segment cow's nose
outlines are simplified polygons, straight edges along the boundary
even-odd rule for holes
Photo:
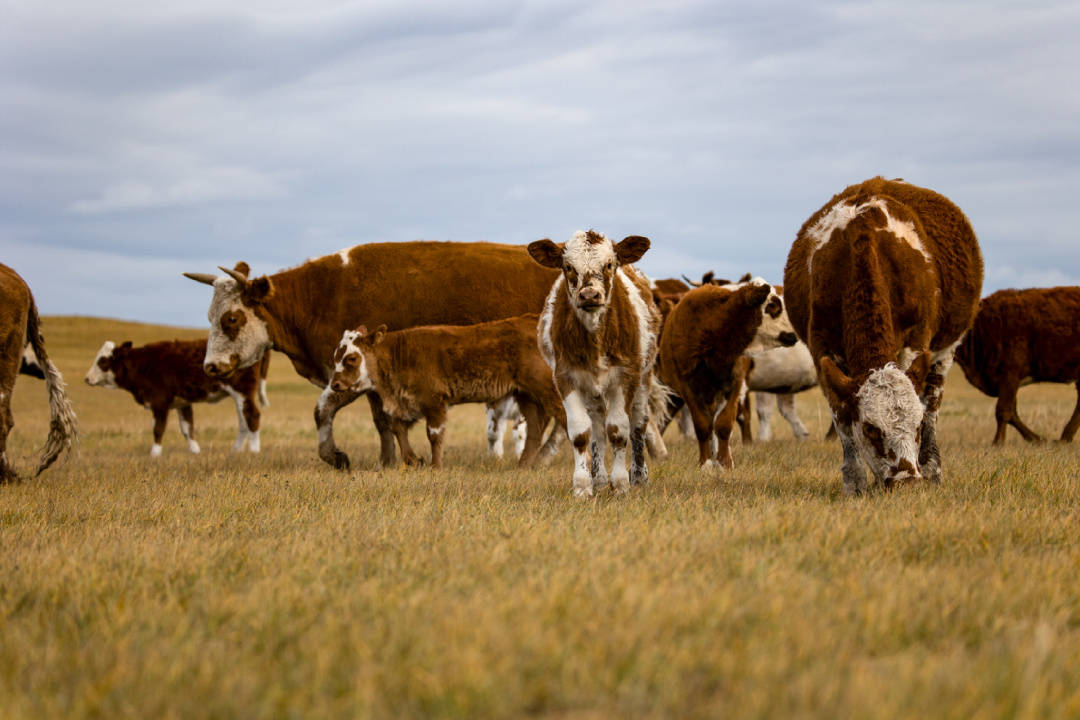
[[[331,382],[331,389],[336,392],[340,392],[345,389],[344,383],[339,380],[335,380]]]
[[[792,346],[796,343],[798,339],[795,333],[791,332],[782,332],[779,336],[779,342],[784,346],[788,347]]]
[[[579,301],[586,303],[594,303],[599,301],[600,297],[600,292],[593,288],[583,288],[579,293]]]
[[[204,371],[207,376],[211,377],[215,377],[219,375],[220,371],[216,363],[204,363]]]

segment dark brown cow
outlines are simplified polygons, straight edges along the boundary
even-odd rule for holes
[[[266,404],[263,388],[270,357],[268,353],[255,365],[233,374],[226,380],[208,378],[202,368],[207,340],[173,340],[152,343],[134,348],[129,340],[118,346],[107,340],[95,358],[85,378],[88,385],[129,391],[137,403],[151,410],[154,420],[151,457],[159,457],[162,451],[162,441],[170,409],[176,409],[181,431],[192,453],[199,454],[200,448],[193,436],[194,422],[192,405],[199,402],[215,403],[229,395],[237,405],[238,433],[233,451],[242,451],[246,443],[252,453],[260,451],[260,418],[259,400]]]
[[[545,239],[529,244],[529,253],[542,266],[563,270],[551,288],[539,321],[538,340],[543,357],[554,372],[556,385],[562,398],[574,454],[573,493],[578,497],[588,497],[609,484],[619,493],[628,492],[630,484],[647,483],[648,475],[644,452],[660,318],[646,279],[631,266],[649,249],[649,239],[632,235],[616,244],[595,230],[576,232],[564,245]],[[610,479],[604,466],[607,440],[613,448],[613,467]],[[631,444],[630,471],[627,470],[626,445]]]
[[[211,326],[205,368],[210,375],[225,376],[236,368],[251,366],[271,347],[288,355],[298,373],[320,388],[326,388],[334,367],[332,356],[344,329],[385,323],[391,331],[422,325],[466,325],[539,311],[556,273],[533,264],[522,246],[485,243],[413,242],[360,245],[272,275],[250,279],[248,266],[242,263],[222,276],[186,274],[193,279],[215,286],[208,315]],[[332,421],[338,410],[360,396],[354,391],[321,395],[315,409],[320,458],[338,468],[349,467],[348,456],[334,445]],[[367,393],[375,422],[380,433],[382,465],[395,464],[394,433],[377,393]]]
[[[789,255],[784,280],[788,313],[796,331],[810,348],[843,445],[843,488],[846,495],[864,492],[867,483],[860,456],[884,486],[921,477],[940,483],[941,467],[935,426],[946,374],[956,347],[975,316],[982,282],[983,264],[976,237],[965,215],[946,198],[930,190],[878,177],[845,189],[809,218],[800,230]]]
[[[18,476],[6,455],[6,440],[15,422],[10,408],[11,398],[26,346],[30,346],[44,372],[50,407],[50,428],[36,473],[40,474],[54,462],[61,452],[70,450],[77,437],[77,420],[67,396],[62,375],[49,358],[40,331],[40,320],[34,299],[24,280],[10,267],[0,264],[0,483],[18,481]]]
[[[764,309],[779,298],[771,286],[762,281],[749,283],[734,290],[706,284],[687,293],[666,318],[661,335],[659,349],[659,378],[677,394],[668,408],[672,412],[679,410],[684,401],[689,409],[699,445],[699,463],[709,469],[717,465],[730,469],[733,465],[729,441],[741,400],[747,390],[746,380],[752,366],[747,350],[761,351],[796,343],[795,335]],[[723,409],[717,414],[718,398],[724,401]],[[714,435],[718,443],[713,446]]]
[[[1056,287],[1043,289],[1003,290],[993,293],[981,301],[975,321],[957,350],[956,358],[969,382],[987,395],[998,398],[995,410],[997,426],[993,444],[1004,442],[1008,424],[1013,425],[1027,441],[1035,441],[1043,439],[1021,421],[1016,410],[1017,388],[1030,383],[1049,382],[1076,384],[1079,400],[1061,435],[1061,441],[1071,441],[1080,425],[1080,287]]]
[[[527,424],[525,445],[518,466],[531,466],[540,447],[542,435],[549,418],[555,417],[558,426],[554,432],[565,432],[565,419],[550,367],[546,365],[536,345],[538,314],[527,315],[469,326],[427,326],[386,333],[384,325],[369,334],[365,327],[345,331],[334,356],[335,366],[330,385],[335,392],[375,390],[379,395],[399,434],[405,434],[418,419],[425,418],[434,468],[441,468],[447,409],[452,405],[474,402],[491,403],[512,395]],[[403,458],[407,465],[417,465],[420,460],[414,455]],[[403,455],[409,445],[402,444]]]

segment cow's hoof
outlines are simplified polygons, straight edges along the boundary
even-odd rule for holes
[[[573,487],[573,497],[579,499],[587,499],[594,496],[593,487]]]
[[[332,459],[328,462],[337,470],[349,470],[350,466],[350,461],[346,453],[338,450],[333,453]]]

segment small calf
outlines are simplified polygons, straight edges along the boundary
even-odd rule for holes
[[[684,401],[690,411],[699,445],[699,464],[709,468],[718,465],[729,469],[733,467],[730,445],[730,435],[736,419],[739,405],[747,390],[747,378],[753,363],[747,352],[794,345],[797,339],[788,326],[766,310],[778,298],[775,289],[762,281],[749,283],[733,290],[706,283],[687,293],[666,318],[661,335],[658,366],[660,379],[677,394],[669,408],[676,412]],[[723,408],[718,414],[717,407],[720,397],[724,400]],[[714,433],[719,443],[713,446]]]
[[[563,432],[565,421],[553,378],[536,345],[537,314],[526,315],[468,326],[424,326],[387,333],[384,325],[369,333],[365,326],[345,331],[334,355],[334,371],[324,395],[346,391],[374,391],[379,396],[399,438],[421,417],[426,421],[434,468],[441,468],[448,406],[473,402],[494,403],[511,394],[527,422],[526,441],[518,466],[530,466],[535,460],[548,419],[554,417],[559,426],[553,432]],[[420,460],[408,450],[408,443],[400,443],[406,465],[416,465]]]
[[[216,402],[229,395],[236,403],[238,419],[238,434],[233,450],[240,451],[247,444],[251,452],[260,452],[259,430],[261,415],[259,404],[265,405],[265,376],[268,369],[270,353],[266,353],[260,362],[234,373],[225,379],[207,377],[203,369],[207,340],[174,340],[157,342],[135,348],[130,341],[117,346],[111,341],[104,342],[85,378],[88,385],[127,390],[132,394],[136,402],[150,409],[154,418],[152,457],[161,456],[162,442],[170,408],[176,410],[182,432],[192,453],[199,454],[200,448],[193,436],[193,403]]]

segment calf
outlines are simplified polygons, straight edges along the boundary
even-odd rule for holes
[[[687,293],[666,318],[660,340],[659,378],[677,394],[669,408],[675,412],[684,402],[689,409],[699,447],[699,463],[709,469],[718,465],[729,469],[733,467],[729,440],[741,400],[747,389],[746,381],[753,364],[747,350],[758,352],[797,342],[794,333],[766,309],[776,302],[778,296],[771,286],[760,280],[732,289],[706,284]],[[717,407],[719,398],[723,398],[723,408],[718,414]],[[712,440],[714,434],[718,442],[714,448]]]
[[[345,332],[333,356],[335,365],[327,392],[377,392],[397,434],[402,435],[421,417],[425,419],[432,455],[432,467],[441,468],[448,406],[472,402],[494,403],[510,394],[527,421],[526,439],[518,466],[531,466],[539,450],[543,429],[552,416],[560,427],[566,427],[551,373],[536,348],[537,313],[467,326],[425,326],[387,333],[384,324],[371,333],[363,326]],[[416,465],[420,461],[409,449],[408,443],[399,442],[406,465]]]
[[[38,475],[50,466],[63,451],[69,451],[77,439],[77,420],[69,400],[61,373],[49,358],[40,331],[40,320],[33,296],[25,281],[10,267],[0,264],[0,483],[17,481],[19,477],[6,456],[6,442],[14,423],[11,407],[11,398],[26,348],[30,346],[44,375],[50,408],[50,427],[36,472]]]
[[[150,454],[155,458],[161,455],[163,437],[170,409],[176,410],[181,430],[192,453],[199,454],[200,448],[193,436],[193,404],[200,402],[217,402],[229,395],[237,403],[238,433],[233,451],[241,451],[246,443],[252,453],[260,451],[259,430],[261,415],[257,398],[265,399],[264,382],[269,363],[268,352],[255,365],[240,370],[226,379],[209,378],[202,370],[207,340],[175,340],[157,342],[134,348],[129,340],[118,346],[107,340],[100,349],[85,378],[86,383],[93,386],[127,390],[139,404],[151,410],[154,420],[154,440]]]
[[[867,480],[860,458],[887,489],[899,481],[925,479],[941,482],[941,462],[935,430],[944,381],[956,347],[974,318],[982,283],[983,265],[976,237],[965,215],[946,198],[930,190],[878,177],[844,189],[808,219],[799,231],[786,263],[784,282],[788,313],[796,332],[808,344],[843,447],[843,490],[847,495],[864,492]]]
[[[1057,287],[1043,289],[1003,290],[993,293],[981,301],[974,323],[956,351],[956,358],[969,382],[987,395],[998,398],[995,410],[997,425],[993,445],[1004,441],[1008,424],[1013,425],[1028,442],[1042,439],[1021,421],[1016,411],[1017,388],[1030,383],[1043,382],[1074,383],[1078,391],[1078,402],[1060,437],[1061,441],[1070,442],[1080,426],[1080,328],[1077,324],[1080,313],[1080,287]]]
[[[592,230],[576,232],[564,245],[545,239],[529,244],[529,254],[541,265],[563,271],[551,287],[540,318],[537,340],[545,360],[553,371],[566,414],[567,428],[573,444],[573,492],[576,497],[588,497],[610,483],[619,494],[627,492],[631,484],[647,483],[648,473],[644,453],[660,318],[646,279],[631,266],[648,250],[650,242],[646,237],[630,236],[615,244],[601,233]],[[606,440],[613,448],[613,473],[609,479],[605,466]],[[630,468],[627,472],[626,448],[628,439],[631,447]]]

